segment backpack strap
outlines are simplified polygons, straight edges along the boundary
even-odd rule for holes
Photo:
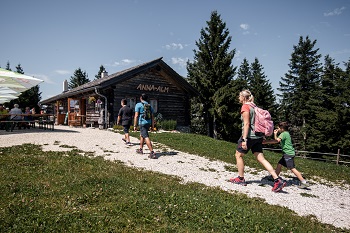
[[[251,120],[250,118],[250,122],[249,127],[251,130],[252,131],[256,130],[255,129],[254,125],[255,121],[255,115],[256,115],[255,111],[255,107],[257,107],[254,103],[250,102],[246,102],[248,103],[244,103],[246,104],[253,108],[253,114],[254,114],[252,118]]]
[[[249,105],[254,108],[257,107],[254,103],[250,102],[246,103],[245,104]]]

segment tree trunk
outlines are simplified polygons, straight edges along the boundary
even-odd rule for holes
[[[214,114],[213,121],[213,138],[216,139],[217,139],[217,130],[216,121],[216,117]]]
[[[206,111],[206,118],[207,132],[207,136],[209,137],[213,137],[213,121],[211,116],[209,112],[210,111]]]

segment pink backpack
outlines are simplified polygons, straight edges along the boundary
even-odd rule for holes
[[[272,119],[271,121],[271,116],[269,112],[268,111],[258,107],[255,104],[251,103],[246,103],[249,105],[254,108],[255,115],[254,126],[254,131],[256,135],[258,135],[271,136],[274,130],[274,125]]]

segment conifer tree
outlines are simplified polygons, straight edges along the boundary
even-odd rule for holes
[[[343,154],[350,154],[350,59],[346,62],[344,62],[345,68],[345,72],[344,70],[343,75],[340,76],[340,80],[337,86],[341,91],[342,94],[338,101],[339,105],[338,116],[338,120],[339,124],[336,127],[340,128],[339,135],[339,140],[335,143],[338,148],[341,148]]]
[[[85,70],[84,72],[80,69],[82,68],[79,68],[74,72],[73,77],[72,75],[68,84],[69,89],[72,89],[79,86],[89,82],[91,81],[87,78],[88,76]]]
[[[102,72],[106,71],[105,70],[105,69],[103,65],[101,65],[97,74],[96,76],[95,74],[95,79],[100,79],[101,77]]]
[[[19,104],[20,108],[24,110],[25,108],[26,107],[35,108],[37,112],[39,111],[39,107],[38,104],[41,99],[41,93],[38,85],[35,86],[21,93],[18,98],[10,101],[10,106],[12,106],[16,103]],[[22,74],[24,74],[23,67],[22,69],[21,64],[18,64],[16,67],[16,72]],[[9,62],[8,65],[9,67]]]
[[[6,65],[6,68],[4,69],[11,71],[12,71],[10,67],[10,62],[8,61]]]
[[[254,102],[260,107],[269,111],[272,116],[273,120],[275,118],[276,114],[276,100],[273,89],[270,82],[268,81],[266,76],[263,70],[263,68],[258,59],[259,58],[255,58],[254,62],[252,63],[250,67],[251,77],[249,81],[249,88],[253,94],[254,98]]]
[[[344,105],[343,107],[346,83],[343,77],[345,76],[344,72],[339,67],[329,55],[327,55],[324,60],[323,73],[321,77],[320,84],[319,106],[320,111],[317,111],[315,123],[315,134],[309,137],[308,143],[312,145],[314,144],[313,148],[318,151],[327,151],[336,153],[338,148],[342,147],[343,135],[344,130],[349,129],[347,122],[344,122],[346,115],[344,115]],[[342,128],[338,126],[342,124]],[[332,138],[328,136],[332,134]]]
[[[237,77],[236,79],[237,81],[240,80],[246,83],[242,85],[246,86],[241,89],[249,89],[248,85],[248,81],[250,80],[252,76],[249,63],[247,59],[245,58],[244,58],[239,68],[237,73]]]
[[[194,102],[199,103],[200,107],[196,109],[201,111],[206,130],[208,136],[215,137],[217,120],[217,113],[215,112],[214,99],[215,94],[219,89],[228,85],[234,76],[235,70],[231,64],[236,50],[230,51],[228,52],[232,36],[229,36],[229,32],[217,11],[213,11],[205,29],[201,29],[201,34],[200,39],[196,43],[198,50],[194,50],[194,62],[187,62],[187,67],[189,82],[198,90],[200,94]]]
[[[241,104],[238,101],[238,97],[241,90],[246,89],[246,82],[239,79],[237,80],[233,80],[227,85],[219,89],[214,95],[214,101],[215,111],[217,115],[217,125],[218,137],[227,141],[236,142],[241,135],[241,128],[240,111],[237,111],[241,108]]]
[[[281,97],[281,101],[279,114],[281,114],[280,119],[290,122],[294,127],[295,132],[293,140],[296,141],[302,145],[302,149],[311,148],[306,142],[309,136],[315,134],[313,124],[316,117],[316,112],[319,111],[318,107],[319,85],[321,69],[320,59],[321,55],[317,53],[319,49],[314,49],[317,40],[311,41],[308,36],[304,39],[301,35],[298,45],[293,46],[294,51],[291,55],[288,72],[281,78],[279,91],[282,93],[278,95]]]

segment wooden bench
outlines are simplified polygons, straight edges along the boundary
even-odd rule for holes
[[[29,114],[31,115],[25,114],[18,114],[17,116],[27,117],[30,116],[30,120],[23,120],[25,119],[19,120],[13,120],[9,119],[11,116],[10,114],[6,114],[6,115],[8,119],[7,120],[2,120],[0,123],[4,123],[5,124],[5,128],[7,131],[11,130],[11,133],[15,127],[18,126],[19,128],[22,127],[28,128],[28,126],[34,128],[36,127],[36,124],[38,124],[39,129],[47,129],[54,130],[55,117],[51,114]]]
[[[8,131],[10,130],[12,132],[15,127],[17,126],[20,128],[29,128],[27,129],[31,128],[29,127],[36,128],[36,124],[38,124],[38,128],[41,129],[45,129],[54,130],[54,122],[52,121],[46,120],[42,120],[24,121],[15,121],[8,120],[4,121],[1,121],[0,123],[5,123],[5,130]],[[21,126],[17,125],[20,124],[21,124]],[[29,126],[26,126],[27,125]]]

